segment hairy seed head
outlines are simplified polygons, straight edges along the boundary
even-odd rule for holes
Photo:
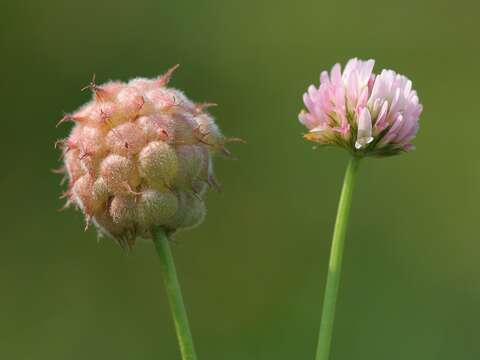
[[[205,216],[204,198],[208,185],[213,183],[212,155],[222,148],[225,141],[213,119],[205,110],[208,104],[194,104],[181,91],[166,87],[173,72],[173,68],[165,74],[155,79],[136,78],[127,83],[111,81],[101,85],[95,85],[95,77],[86,88],[93,92],[93,99],[73,113],[65,115],[60,122],[71,121],[74,126],[68,138],[57,143],[63,146],[63,161],[69,184],[67,194],[68,204],[73,203],[85,214],[87,221],[92,220],[100,232],[115,239],[124,246],[132,246],[137,237],[149,237],[153,228],[160,226],[169,231],[197,226]]]

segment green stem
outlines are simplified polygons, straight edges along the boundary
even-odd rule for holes
[[[167,293],[176,330],[178,340],[183,360],[195,360],[197,359],[194,347],[193,341],[183,300],[174,262],[169,243],[169,239],[163,230],[157,229],[154,233],[154,242],[160,261]]]
[[[335,310],[341,274],[344,244],[348,222],[353,190],[360,159],[353,156],[349,163],[346,171],[338,207],[331,248],[327,280],[326,284],[317,351],[316,356],[316,360],[328,360],[329,356],[335,315]]]

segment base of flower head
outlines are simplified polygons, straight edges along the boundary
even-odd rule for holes
[[[355,139],[346,139],[340,136],[332,136],[327,140],[318,137],[318,133],[310,132],[303,135],[304,139],[316,143],[315,148],[328,147],[340,147],[346,149],[353,157],[389,157],[401,154],[415,150],[415,147],[411,144],[407,144],[403,146],[399,146],[392,144],[387,144],[379,146],[378,145],[382,138],[381,137],[375,138],[371,137],[361,142]]]

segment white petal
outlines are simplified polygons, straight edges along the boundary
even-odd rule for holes
[[[371,116],[368,108],[361,109],[360,115],[358,121],[358,126],[357,139],[355,145],[356,149],[360,149],[360,148],[364,147],[373,141],[372,132],[372,125]]]

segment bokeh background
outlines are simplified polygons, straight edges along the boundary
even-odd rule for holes
[[[174,251],[200,359],[216,360],[275,359],[313,359],[315,350],[331,235],[341,182],[348,157],[344,150],[315,150],[300,137],[304,129],[297,122],[302,93],[310,83],[317,83],[320,71],[354,56],[377,59],[376,70],[389,66],[413,79],[425,108],[415,153],[383,160],[368,159],[362,163],[351,216],[332,352],[332,360],[419,359],[423,360],[480,359],[479,325],[480,321],[479,160],[479,4],[469,0],[403,1],[229,1],[23,0],[1,2],[0,41],[1,162],[0,349],[1,359],[95,359],[180,359],[156,255],[151,244],[144,242],[127,255],[109,239],[97,243],[94,229],[84,232],[82,216],[73,210],[59,213],[60,178],[49,171],[57,166],[59,153],[52,148],[55,140],[68,134],[69,125],[54,128],[63,111],[72,111],[91,96],[80,90],[96,72],[98,81],[158,75],[176,63],[182,64],[171,82],[195,100],[221,104],[212,110],[225,134],[248,139],[248,145],[231,145],[239,161],[216,160],[217,173],[225,188],[221,194],[209,193],[207,220],[201,227],[178,235]]]

